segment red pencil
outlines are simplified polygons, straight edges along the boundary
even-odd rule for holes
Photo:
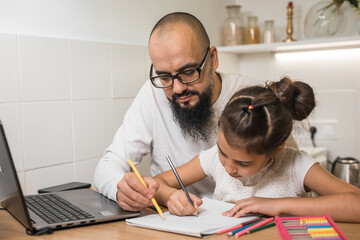
[[[263,219],[264,218],[257,217],[257,218],[241,223],[237,225],[233,226],[223,229],[220,230],[216,232],[216,234],[220,234],[232,231],[239,228],[243,227],[255,222]]]

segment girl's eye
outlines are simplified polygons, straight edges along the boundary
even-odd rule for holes
[[[247,167],[251,165],[251,163],[242,162],[236,161],[237,164],[243,167]]]
[[[247,167],[251,165],[250,161],[248,164],[247,162],[235,161],[236,164],[242,167]],[[228,158],[227,155],[225,155],[219,148],[219,151],[220,155],[221,155],[226,158]]]
[[[219,151],[222,156],[226,157],[226,155],[221,151]]]

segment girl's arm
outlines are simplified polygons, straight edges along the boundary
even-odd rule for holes
[[[360,222],[360,189],[341,180],[332,175],[318,164],[314,164],[309,170],[305,177],[304,186],[320,195],[318,197],[302,198],[282,198],[278,199],[270,198],[262,198],[254,197],[238,201],[234,208],[224,213],[224,215],[238,217],[245,213],[252,212],[274,216],[282,214],[287,214],[297,216],[318,216],[327,214],[336,221],[353,222]]]
[[[156,176],[155,175],[155,179],[160,185],[156,193],[155,197],[159,204],[167,206],[170,212],[177,215],[197,215],[197,209],[202,203],[201,199],[194,195],[190,193],[189,194],[194,204],[194,206],[191,205],[181,187],[175,175],[171,169]],[[177,171],[184,185],[187,186],[194,183],[199,181],[206,177],[206,175],[203,170],[201,166],[199,157],[197,156],[185,164],[181,166],[176,168]]]
[[[320,166],[319,164],[314,164],[306,174],[304,182],[305,186],[319,195],[321,196],[308,199],[312,202],[303,205],[304,208],[308,208],[308,204],[313,204],[312,208],[309,208],[309,212],[312,209],[318,213],[327,213],[336,221],[360,222],[360,189],[339,179]]]

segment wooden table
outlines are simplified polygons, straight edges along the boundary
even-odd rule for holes
[[[130,226],[128,226],[125,221],[119,221],[67,229],[54,231],[52,234],[47,234],[39,236],[30,236],[25,233],[25,228],[5,210],[0,210],[0,239],[13,240],[18,240],[22,239],[31,240],[53,239],[60,240],[76,239],[97,240],[104,240],[108,239],[113,240],[121,240],[125,239],[134,240],[169,240],[173,239],[179,240],[202,239],[200,238],[170,233]],[[240,239],[247,240],[261,240],[276,239],[281,240],[276,227],[272,227],[258,232],[242,236]],[[356,240],[360,239],[360,224],[342,223],[336,223],[349,240]],[[228,237],[224,234],[219,235],[214,235],[204,238],[207,240],[223,239],[230,240],[238,238],[233,237]],[[145,216],[150,210],[146,210],[141,213]]]

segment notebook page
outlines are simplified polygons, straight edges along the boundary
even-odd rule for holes
[[[202,198],[203,203],[198,210],[198,216],[179,216],[173,215],[168,212],[164,213],[166,220],[163,220],[158,213],[136,218],[127,219],[126,221],[128,225],[141,227],[170,232],[194,236],[200,237],[206,235],[212,234],[220,229],[238,224],[258,217],[252,216],[238,218],[226,217],[221,215],[221,213],[232,208],[234,204],[227,203],[207,198]]]

